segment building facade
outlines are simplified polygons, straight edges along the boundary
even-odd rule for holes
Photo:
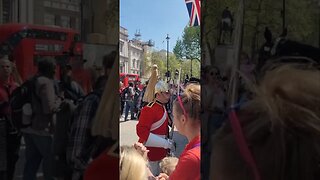
[[[119,60],[119,71],[122,73],[129,73],[129,51],[128,30],[123,27],[120,27],[119,39],[119,55],[120,53]]]
[[[79,31],[81,30],[81,7],[80,0],[0,0],[0,4],[2,5],[1,12],[1,23],[8,23],[12,22],[33,24],[53,26],[57,26],[62,27],[75,29]]]
[[[129,62],[129,66],[128,66],[130,73],[137,74],[140,76],[142,75],[141,72],[142,67],[141,66],[141,62],[142,62],[144,57],[143,55],[144,51],[143,50],[143,46],[139,40],[135,39],[129,41]]]
[[[152,45],[153,47],[153,43],[151,40],[146,42],[141,41],[140,38],[140,33],[136,33],[134,39],[130,40],[129,39],[128,31],[125,27],[120,27],[120,42],[119,46],[120,56],[120,73],[124,73],[137,74],[141,77],[144,76],[144,65],[143,61],[147,58],[149,58],[145,55],[148,54],[151,50]]]

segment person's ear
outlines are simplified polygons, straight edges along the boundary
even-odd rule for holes
[[[183,125],[185,125],[187,120],[185,116],[185,114],[184,116],[182,113],[181,118],[180,120]]]

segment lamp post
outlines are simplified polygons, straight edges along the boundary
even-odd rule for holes
[[[193,75],[192,74],[192,57],[191,60],[191,67],[190,72],[191,70],[190,75],[190,79]]]
[[[285,22],[286,18],[285,20],[286,10],[286,5],[285,0],[283,0],[283,4],[282,15],[282,29],[284,33],[285,27]]]
[[[169,79],[169,68],[168,70],[169,66],[168,68],[169,63],[168,65],[169,59],[169,38],[170,40],[169,35],[168,33],[166,38],[167,42],[167,74],[166,72],[167,78],[167,82]]]

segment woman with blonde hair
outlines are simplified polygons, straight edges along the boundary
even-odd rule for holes
[[[147,165],[148,163],[146,157],[144,157],[133,147],[126,146],[122,146],[120,150],[121,151],[120,158],[120,180],[147,180],[148,173],[147,170]]]
[[[200,140],[201,140],[200,136],[201,124],[200,115],[201,109],[200,94],[201,92],[199,84],[189,84],[185,89],[183,94],[177,97],[177,100],[174,102],[173,107],[174,124],[180,134],[186,136],[189,142],[186,147],[182,153],[176,166],[174,171],[171,173],[170,178],[167,174],[161,173],[157,178],[161,180],[162,179],[178,180],[182,179],[187,180],[200,180]]]
[[[320,71],[308,65],[296,65],[292,64],[275,67],[271,70],[267,71],[264,77],[255,91],[255,97],[247,103],[237,112],[231,111],[228,121],[217,133],[213,141],[213,155],[211,156],[210,179],[217,180],[282,180],[286,179],[295,180],[302,180],[300,179],[313,180],[320,179],[320,104]]]

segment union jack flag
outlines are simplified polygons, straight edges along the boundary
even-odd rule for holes
[[[200,15],[201,7],[201,0],[185,0],[186,5],[189,13],[190,19],[190,26],[200,26],[200,21],[201,13]]]

